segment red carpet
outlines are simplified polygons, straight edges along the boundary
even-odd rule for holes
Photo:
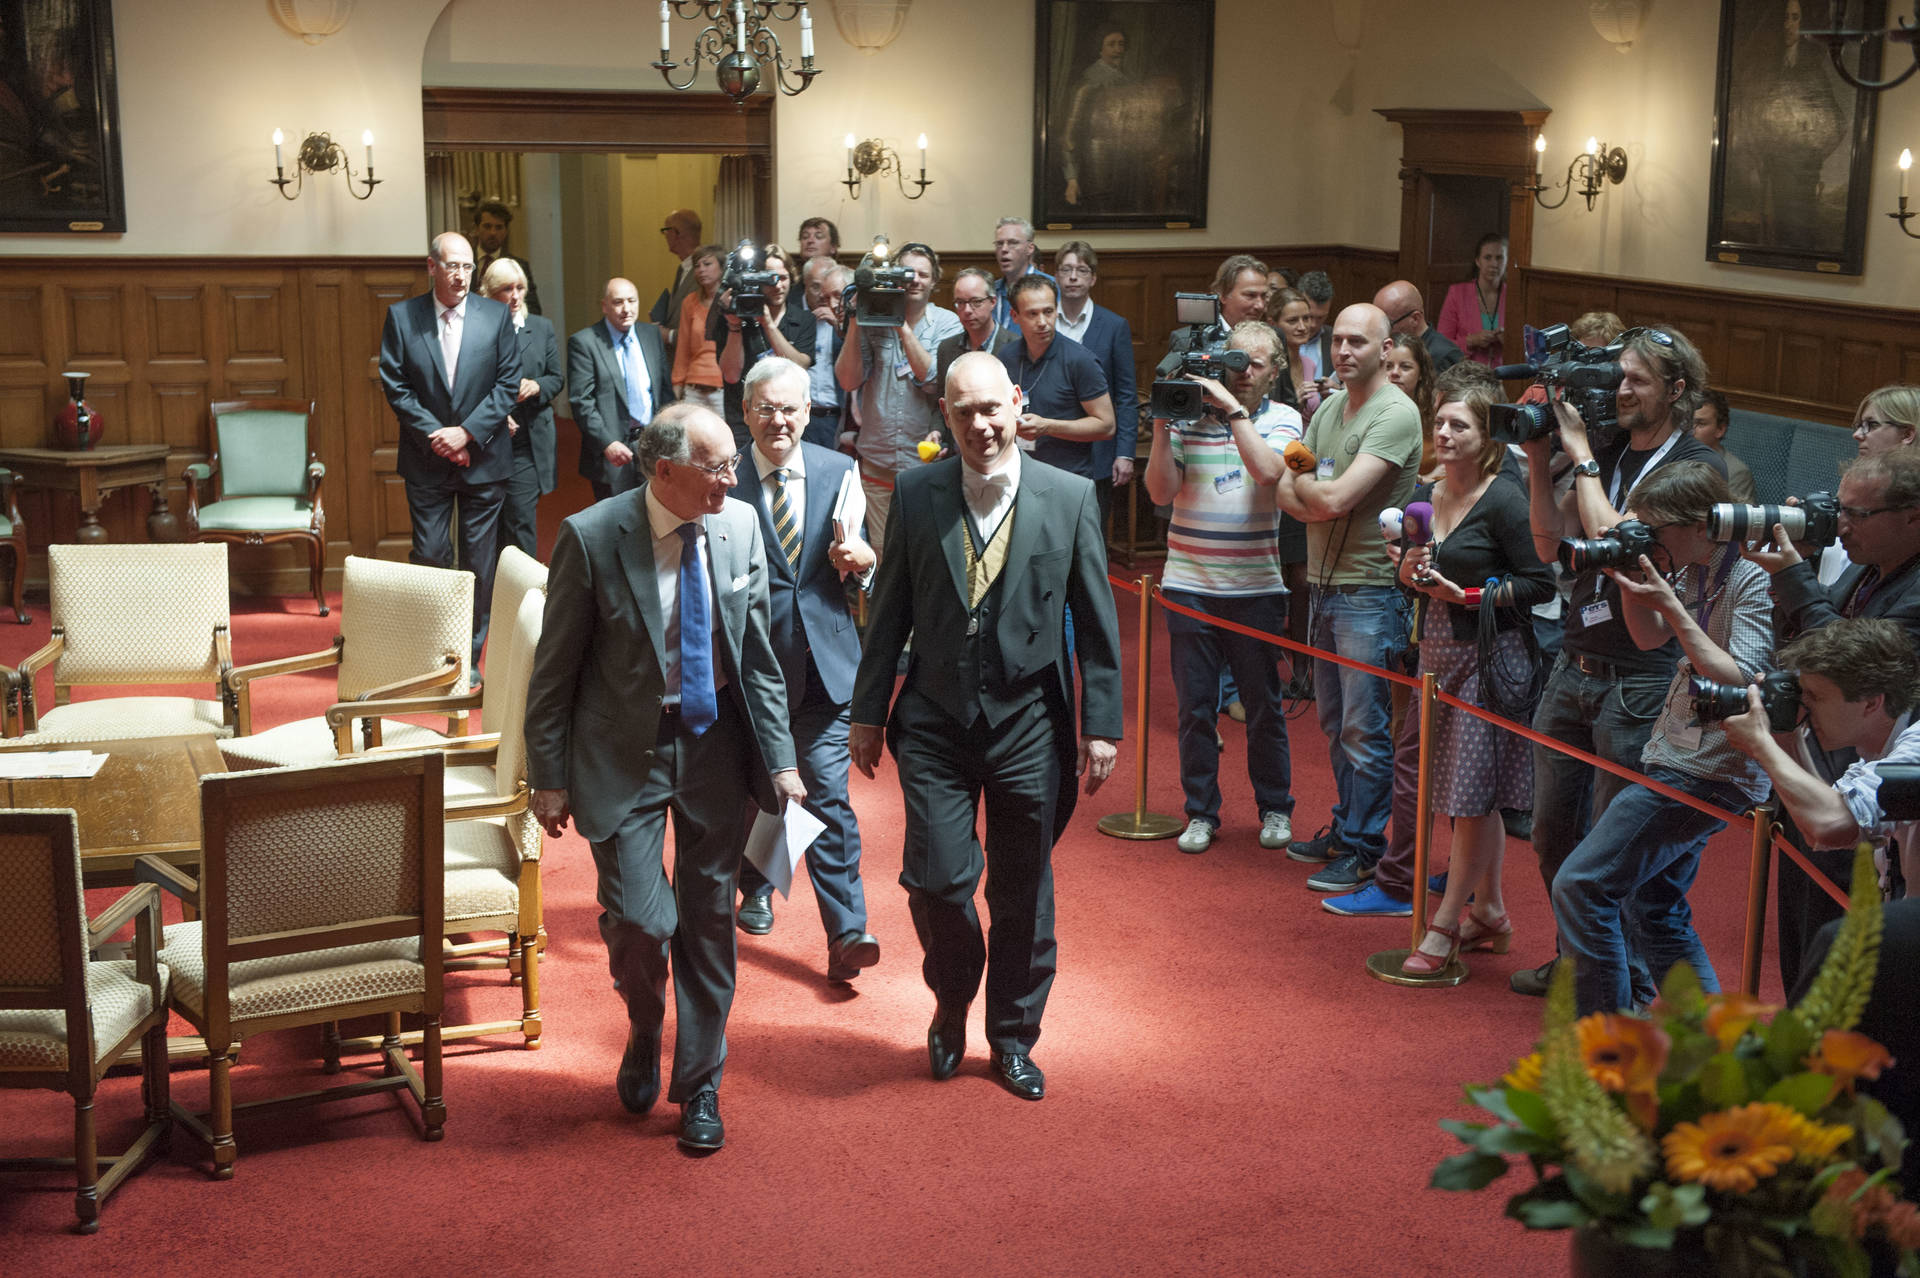
[[[1425,1188],[1432,1164],[1459,1148],[1435,1120],[1465,1114],[1460,1082],[1496,1078],[1535,1036],[1541,1004],[1507,992],[1507,974],[1551,952],[1550,919],[1530,849],[1510,843],[1507,880],[1519,941],[1512,956],[1473,956],[1473,979],[1452,991],[1391,988],[1366,975],[1369,952],[1408,944],[1409,924],[1332,917],[1303,886],[1310,869],[1260,849],[1235,723],[1225,720],[1227,828],[1205,856],[1100,836],[1093,821],[1133,802],[1132,744],[1108,787],[1083,806],[1056,854],[1062,964],[1035,1057],[1049,1077],[1045,1102],[1022,1103],[989,1082],[977,1008],[963,1073],[944,1085],[927,1079],[924,1039],[931,1006],[897,876],[900,802],[892,766],[852,796],[863,818],[869,906],[884,958],[850,993],[824,983],[825,946],[809,890],[799,885],[768,938],[740,937],[740,980],[722,1100],[729,1147],[698,1162],[676,1150],[672,1106],[636,1121],[618,1107],[611,1081],[625,1035],[597,931],[590,854],[576,835],[548,844],[544,1050],[466,1043],[448,1048],[446,1141],[427,1146],[396,1101],[381,1097],[241,1123],[237,1178],[212,1183],[186,1134],[108,1201],[97,1237],[71,1235],[70,1180],[0,1178],[1,1273],[467,1273],[489,1268],[567,1273],[1502,1275],[1564,1273],[1565,1237],[1530,1234],[1500,1215],[1506,1191],[1457,1196]],[[1693,900],[1724,982],[1737,983],[1745,865],[1743,838],[1730,831],[1711,845]],[[242,663],[321,647],[334,631],[304,600],[237,600],[233,644]],[[317,1084],[317,1034],[294,1032],[251,1041],[234,1076],[238,1099]],[[70,1136],[70,1104],[54,1093],[8,1093],[7,1153],[60,1154]],[[1333,800],[1324,741],[1310,717],[1292,724],[1298,830],[1310,835]],[[1150,808],[1180,812],[1164,644],[1156,639]],[[450,976],[449,1021],[510,1014],[518,998],[494,972]],[[297,676],[261,696],[263,726],[324,705],[329,681]],[[101,1094],[102,1148],[117,1149],[139,1108],[137,1079],[115,1075]],[[0,626],[0,662],[15,663],[48,633],[43,606],[31,627]],[[204,1101],[204,1072],[176,1070],[175,1096]],[[1123,632],[1133,635],[1132,597],[1121,598]],[[1764,994],[1779,995],[1770,952]]]

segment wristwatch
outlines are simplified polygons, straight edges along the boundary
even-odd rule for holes
[[[1247,409],[1242,406],[1237,408],[1228,415],[1227,420],[1231,421],[1239,419],[1251,419],[1251,415]]]
[[[1573,465],[1572,472],[1575,476],[1587,476],[1599,478],[1602,472],[1596,460],[1590,458]]]

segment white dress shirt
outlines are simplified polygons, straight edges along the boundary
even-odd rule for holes
[[[1084,340],[1094,312],[1094,304],[1089,299],[1083,307],[1077,320],[1069,318],[1063,308],[1058,313],[1055,330],[1057,335],[1065,336],[1084,345]]]
[[[677,706],[680,700],[680,617],[678,605],[678,584],[684,544],[678,530],[685,521],[659,503],[649,484],[645,496],[664,632],[660,651],[656,655],[662,668],[665,704]],[[708,561],[708,536],[703,516],[693,521],[702,529],[695,543],[696,553],[702,557],[701,575],[709,594],[708,612],[713,643],[712,667],[717,691],[728,683],[720,643],[721,620],[713,590],[713,576]]]
[[[963,462],[962,474],[964,499],[973,516],[983,542],[991,540],[1002,522],[1011,512],[1018,488],[1022,456],[1016,448],[1006,452],[1007,463],[991,474],[981,474]]]
[[[856,469],[849,472],[835,506],[843,511],[848,544],[864,543],[863,530],[868,502]],[[806,495],[804,450],[796,446],[789,454],[785,466],[788,471],[787,500],[797,528],[805,530]],[[750,453],[760,479],[767,508],[772,513],[776,485],[774,474],[780,465],[769,459],[756,442]],[[875,569],[859,579],[863,588],[869,584]],[[769,554],[780,553],[776,543],[769,547]]]

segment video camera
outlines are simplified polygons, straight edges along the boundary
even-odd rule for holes
[[[1747,684],[1724,684],[1696,676],[1690,680],[1690,703],[1696,720],[1703,725],[1723,720],[1746,712],[1749,708]],[[1799,719],[1801,710],[1801,689],[1797,673],[1792,671],[1773,671],[1758,680],[1762,704],[1768,716],[1770,730],[1776,734],[1794,731]]]
[[[1572,573],[1611,567],[1636,567],[1638,558],[1651,550],[1655,540],[1652,529],[1639,520],[1625,519],[1597,538],[1565,538],[1560,541],[1557,556],[1560,564]]]
[[[1176,321],[1189,327],[1189,349],[1181,355],[1178,373],[1224,382],[1229,372],[1246,370],[1251,360],[1247,352],[1227,349],[1225,339],[1212,335],[1219,321],[1219,298],[1213,294],[1175,293]],[[1207,405],[1204,388],[1180,375],[1153,382],[1149,408],[1152,418],[1173,421],[1193,421],[1204,415]]]
[[[768,303],[763,289],[776,283],[780,277],[773,271],[753,269],[756,261],[760,260],[758,251],[750,239],[742,239],[729,256],[720,288],[730,292],[729,313],[739,318],[743,331],[758,326]]]
[[[1616,396],[1624,375],[1618,358],[1625,347],[1618,342],[1603,348],[1591,348],[1573,341],[1568,326],[1560,323],[1538,331],[1542,354],[1532,363],[1496,367],[1493,373],[1502,380],[1532,379],[1536,385],[1561,391],[1560,399],[1577,409],[1595,449],[1611,444],[1618,429]],[[1555,437],[1556,422],[1552,403],[1493,404],[1488,411],[1488,433],[1503,443],[1519,445],[1540,437]]]
[[[1920,819],[1920,764],[1879,763],[1872,768],[1878,776],[1877,801],[1883,819],[1895,821],[1908,821]]]
[[[848,291],[852,295],[855,324],[861,327],[898,328],[904,321],[908,287],[914,279],[913,269],[892,264],[892,250],[884,233],[876,236],[872,247],[860,262]]]
[[[1780,525],[1790,541],[1822,549],[1833,544],[1837,537],[1838,502],[1834,495],[1825,491],[1809,494],[1794,505],[1759,505],[1715,504],[1709,509],[1708,533],[1715,541],[1753,543],[1770,542],[1774,525]]]

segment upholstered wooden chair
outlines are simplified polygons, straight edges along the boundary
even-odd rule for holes
[[[51,545],[48,550],[52,630],[50,641],[21,664],[12,683],[24,736],[47,742],[187,735],[231,736],[237,721],[237,705],[225,679],[232,666],[229,630],[227,548],[220,544],[149,545]],[[71,702],[72,686],[207,684],[219,699],[154,696],[112,697]],[[41,711],[36,696],[35,675],[52,665],[55,707]]]
[[[255,545],[292,541],[303,544],[309,562],[310,588],[322,617],[329,612],[323,585],[325,557],[325,516],[321,493],[325,468],[311,447],[312,401],[296,399],[249,399],[213,403],[210,410],[213,451],[207,462],[190,464],[184,474],[187,496],[184,525],[190,540]],[[202,505],[200,499],[201,484],[215,483],[215,501]]]
[[[441,1090],[442,949],[444,905],[442,762],[437,753],[338,762],[320,767],[211,775],[202,780],[203,850],[198,883],[157,857],[141,857],[136,873],[197,905],[200,920],[167,926],[161,958],[169,970],[169,1004],[205,1037],[211,1066],[210,1113],[196,1116],[174,1103],[173,1117],[211,1148],[215,1177],[231,1178],[237,1154],[233,1129],[235,1112],[397,1090],[407,1091],[420,1111],[426,1141],[441,1140],[446,1115]],[[263,1033],[376,1013],[387,1018],[380,1076],[291,1097],[233,1104],[230,1054],[242,1040]],[[423,1015],[422,1056],[417,1069],[399,1042],[401,1013]]]
[[[0,810],[0,973],[0,1087],[67,1091],[75,1106],[73,1158],[5,1160],[0,1169],[71,1167],[77,1182],[75,1205],[79,1233],[97,1231],[101,1204],[152,1152],[163,1147],[170,1128],[165,989],[170,975],[156,955],[161,926],[158,893],[151,885],[138,885],[90,922],[85,913],[74,812]],[[145,1129],[123,1155],[101,1157],[96,1146],[94,1104],[101,1079],[137,1039],[141,1043]],[[89,954],[131,921],[137,926],[132,960],[90,961]]]
[[[0,515],[0,545],[10,552],[11,601],[15,620],[20,625],[29,624],[30,618],[24,608],[23,595],[27,561],[27,540],[25,523],[18,508],[14,473],[0,466],[0,501],[4,506],[4,515]]]
[[[329,649],[232,669],[227,681],[235,696],[238,735],[222,743],[223,754],[234,768],[311,767],[353,753],[354,745],[344,711],[349,707],[464,688],[471,647],[473,574],[465,572],[350,555],[344,562],[342,631]],[[251,685],[260,679],[330,667],[336,668],[336,705],[322,716],[292,722],[255,733],[252,724]],[[381,723],[377,717],[364,720],[367,744],[379,744]]]

